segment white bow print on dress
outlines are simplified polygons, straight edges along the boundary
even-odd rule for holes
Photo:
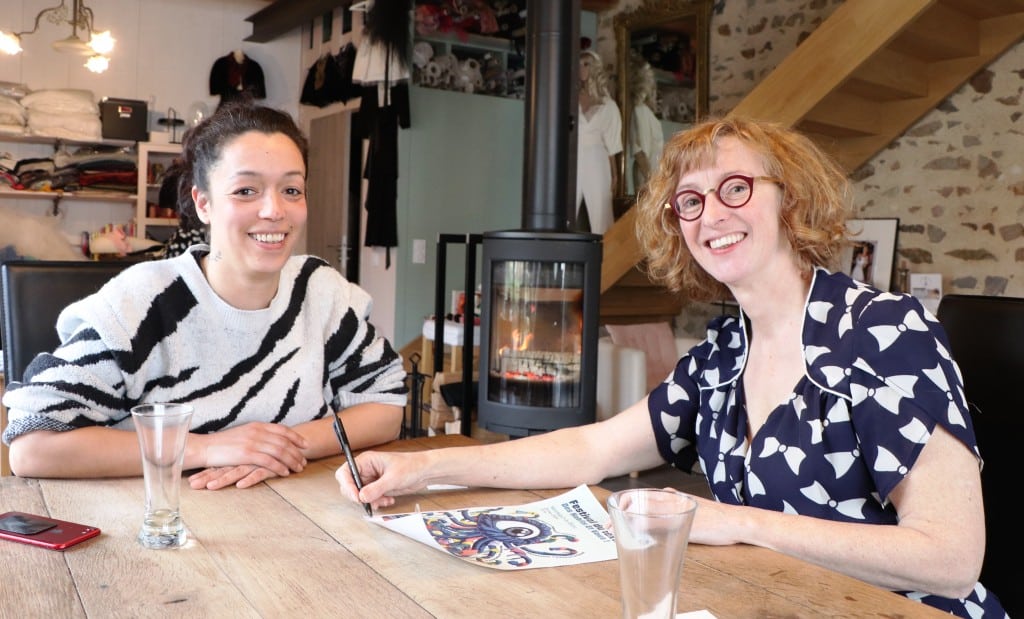
[[[829,505],[836,509],[839,513],[851,518],[864,519],[863,508],[866,501],[862,498],[851,499],[843,501],[836,501],[831,498],[823,486],[817,482],[811,483],[811,485],[801,489],[801,493],[810,500],[820,505]]]
[[[871,335],[875,337],[879,345],[879,350],[884,351],[894,343],[902,333],[909,331],[926,332],[928,328],[917,311],[908,311],[899,325],[888,325],[871,327],[867,330]]]
[[[773,437],[768,437],[764,442],[764,446],[758,457],[762,458],[769,457],[781,452],[783,456],[794,475],[798,474],[800,465],[806,456],[805,452],[797,446],[789,446],[781,443]]]

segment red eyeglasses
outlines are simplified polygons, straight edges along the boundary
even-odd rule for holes
[[[682,221],[694,221],[700,218],[705,206],[707,195],[714,192],[722,204],[730,208],[740,208],[746,205],[751,199],[755,180],[770,182],[778,184],[782,180],[768,176],[749,176],[736,174],[727,177],[721,181],[717,188],[711,188],[703,192],[691,189],[684,190],[677,193],[670,202],[664,205],[664,209],[671,209]]]

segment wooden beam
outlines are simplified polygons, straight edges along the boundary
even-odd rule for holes
[[[678,314],[683,305],[680,296],[669,292],[663,288],[649,287],[645,289],[627,288],[616,287],[602,294],[600,300],[600,315],[604,321],[625,316],[636,317],[652,317]],[[655,320],[646,320],[640,322],[652,322]]]
[[[606,231],[603,237],[603,255],[601,271],[601,288],[602,293],[612,288],[625,273],[636,266],[643,259],[636,237],[635,229],[636,215],[636,206],[631,208]]]
[[[731,115],[748,115],[793,126],[829,93],[835,90],[878,50],[933,4],[934,0],[848,0],[841,5],[769,75],[760,83],[732,110]]]
[[[350,0],[278,0],[246,18],[253,26],[253,32],[245,41],[262,43],[271,41],[320,16],[339,7],[347,7],[352,4]]]

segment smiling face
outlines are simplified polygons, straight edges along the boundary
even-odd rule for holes
[[[207,190],[193,188],[193,197],[199,218],[210,227],[211,252],[207,264],[207,275],[215,289],[227,282],[276,284],[280,271],[290,256],[305,224],[307,216],[305,170],[301,152],[292,139],[282,133],[267,133],[247,131],[225,143],[215,164],[210,168]]]
[[[780,225],[782,190],[776,183],[755,179],[750,200],[745,206],[738,208],[725,207],[713,190],[706,195],[704,211],[696,221],[678,221],[688,250],[706,272],[733,290],[751,285],[773,281],[775,268],[797,269],[794,253]],[[704,193],[710,188],[717,188],[724,178],[737,174],[754,177],[766,175],[762,156],[735,137],[729,136],[717,141],[714,162],[709,166],[689,171],[679,178],[676,191],[691,189]]]

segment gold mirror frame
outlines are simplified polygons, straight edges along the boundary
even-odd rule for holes
[[[644,4],[634,11],[617,15],[613,20],[616,39],[616,63],[618,86],[618,102],[623,117],[622,128],[623,150],[618,158],[619,172],[616,193],[617,202],[634,203],[636,190],[630,191],[633,168],[631,140],[633,109],[633,82],[631,52],[634,34],[651,31],[668,33],[693,30],[689,48],[695,56],[693,64],[693,114],[690,123],[703,118],[708,114],[709,32],[712,0],[695,0],[685,3],[675,0],[647,0]],[[671,135],[664,135],[666,143]]]

